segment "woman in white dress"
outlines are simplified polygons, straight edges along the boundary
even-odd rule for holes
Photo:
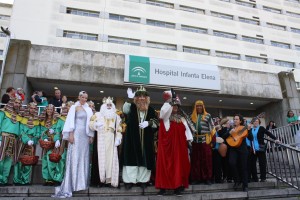
[[[60,187],[55,187],[55,195],[51,196],[58,198],[72,197],[72,192],[75,191],[86,190],[88,187],[89,170],[90,166],[89,144],[93,142],[94,132],[89,129],[89,123],[90,119],[93,114],[92,109],[88,106],[87,102],[88,94],[84,91],[79,92],[79,101],[72,105],[67,116],[65,124],[63,130],[63,139],[69,141],[66,163],[66,169],[64,179]]]

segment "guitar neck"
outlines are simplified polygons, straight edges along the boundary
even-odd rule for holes
[[[238,133],[239,134],[243,133],[247,128],[245,125]]]

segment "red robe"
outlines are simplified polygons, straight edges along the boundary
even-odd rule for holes
[[[167,133],[164,125],[163,120],[160,120],[160,126],[158,136],[158,149],[157,153],[156,176],[155,187],[159,189],[175,189],[182,186],[186,188],[188,187],[190,170],[190,164],[188,156],[187,139],[185,133],[185,127],[183,123],[179,123],[172,121],[170,123],[170,128]]]

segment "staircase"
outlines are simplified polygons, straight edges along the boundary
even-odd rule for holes
[[[105,188],[100,188],[92,187],[85,191],[77,192],[73,194],[72,200],[94,200],[98,199],[119,200],[150,200],[159,199],[164,200],[175,199],[196,200],[232,199],[236,200],[249,199],[267,199],[278,200],[282,199],[293,200],[299,199],[300,195],[300,191],[293,188],[287,187],[283,184],[277,183],[276,179],[268,179],[268,182],[261,182],[249,183],[249,191],[244,193],[241,189],[237,191],[233,191],[233,183],[229,183],[206,185],[190,185],[190,187],[184,191],[182,197],[173,196],[173,191],[168,191],[167,195],[163,196],[156,196],[157,191],[152,185],[145,189],[145,195],[141,195],[143,190],[139,187],[134,187],[130,190],[126,190],[122,184],[120,189],[103,187]],[[55,199],[50,197],[54,192],[54,187],[35,185],[30,186],[16,186],[0,187],[0,200],[24,200]]]

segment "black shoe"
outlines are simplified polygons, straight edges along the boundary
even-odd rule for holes
[[[261,179],[260,183],[261,182],[266,182],[266,179]]]
[[[0,183],[0,187],[12,186],[14,184],[5,183],[1,184],[3,183]]]
[[[17,183],[12,184],[15,186],[27,186],[32,184],[29,183],[23,183],[25,184]]]
[[[140,187],[143,189],[147,188],[147,183],[141,183]]]
[[[175,195],[179,197],[183,196],[182,195],[182,193],[181,188],[177,188],[174,192]]]
[[[238,189],[241,184],[240,182],[235,182],[237,183],[234,183],[233,189],[236,190]]]
[[[125,189],[128,190],[132,188],[133,187],[133,183],[125,183]]]
[[[165,189],[160,189],[160,190],[157,194],[157,196],[161,196],[165,195],[166,191]]]
[[[243,190],[244,192],[248,192],[248,187],[244,187]]]
[[[229,179],[228,178],[227,183],[232,183],[232,181],[233,180]]]
[[[211,185],[212,184],[210,180],[206,180],[205,183],[207,185]]]

